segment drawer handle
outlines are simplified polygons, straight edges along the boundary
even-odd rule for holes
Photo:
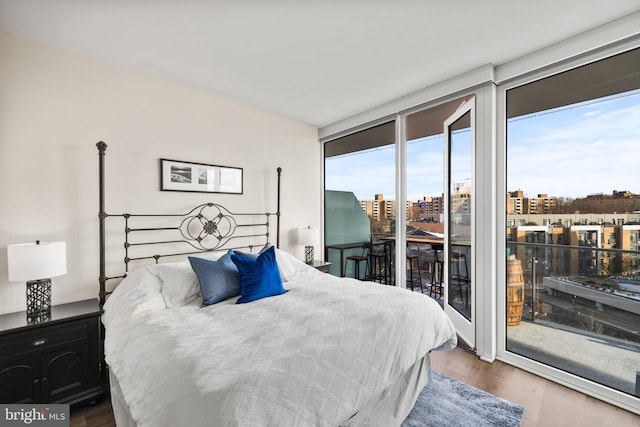
[[[47,343],[47,339],[46,338],[44,339],[39,339],[32,342],[32,346],[39,346],[43,345]]]

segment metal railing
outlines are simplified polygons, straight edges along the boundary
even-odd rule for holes
[[[507,242],[507,248],[521,261],[524,281],[524,306],[521,319],[525,327],[515,326],[507,328],[507,349],[521,355],[592,380],[627,393],[638,395],[640,384],[636,378],[640,364],[640,251],[591,247],[535,243]],[[538,336],[545,346],[533,346],[533,336]],[[583,353],[591,355],[587,364],[581,357]]]
[[[578,326],[586,322],[585,315],[589,318],[589,323],[594,323],[601,327],[603,322],[607,323],[606,329],[620,328],[625,336],[629,334],[640,343],[640,332],[638,327],[627,328],[625,321],[610,320],[605,314],[608,310],[617,310],[617,317],[624,318],[640,316],[640,252],[629,250],[600,248],[589,246],[577,246],[535,243],[508,242],[507,247],[522,263],[525,288],[525,307],[522,318],[534,321],[541,318],[554,320]]]

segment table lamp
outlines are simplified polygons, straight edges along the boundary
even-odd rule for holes
[[[36,241],[35,243],[17,244],[8,245],[7,249],[8,265],[8,281],[26,281],[26,287],[27,317],[34,318],[50,315],[51,305],[51,277],[59,276],[66,273],[66,242],[61,241],[53,242],[44,242]]]
[[[314,246],[316,243],[316,230],[309,227],[303,228],[297,228],[297,241],[299,245],[305,246],[305,263],[312,266],[314,259]]]

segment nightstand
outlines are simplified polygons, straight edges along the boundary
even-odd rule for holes
[[[59,403],[70,404],[102,397],[105,389],[101,380],[100,369],[101,350],[100,337],[100,316],[102,312],[97,299],[93,299],[52,306],[50,318],[30,325],[25,312],[20,312],[0,315],[0,402],[5,404],[16,403]]]
[[[316,260],[315,259],[311,265],[311,266],[325,273],[330,273],[330,271],[332,264],[331,262],[327,262]]]

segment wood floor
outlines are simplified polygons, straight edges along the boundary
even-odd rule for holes
[[[80,406],[71,408],[70,425],[72,427],[112,427],[116,426],[110,402],[107,396],[103,401],[93,406]]]
[[[543,426],[548,427],[640,427],[640,416],[613,406],[499,361],[490,364],[482,361],[474,354],[460,348],[447,352],[432,352],[432,369],[525,407],[525,416],[521,427]]]
[[[523,406],[527,409],[522,427],[542,426],[547,427],[640,427],[640,416],[628,412],[544,379],[499,361],[489,364],[482,361],[473,354],[460,348],[451,351],[432,353],[432,369]],[[72,409],[70,426],[105,427],[115,426],[110,404],[108,399],[93,407],[81,407]]]

